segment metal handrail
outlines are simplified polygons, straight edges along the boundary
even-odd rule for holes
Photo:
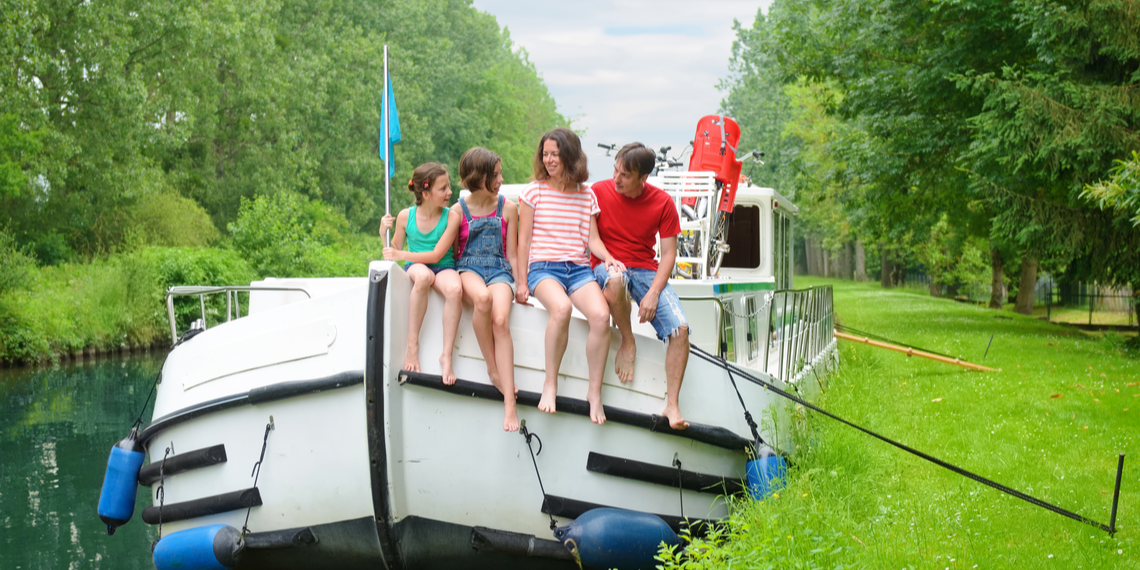
[[[684,301],[708,301],[715,302],[719,307],[717,328],[718,334],[717,352],[720,357],[725,357],[725,351],[726,347],[725,342],[726,336],[726,332],[724,324],[724,316],[728,313],[722,300],[718,297],[712,296],[678,296],[679,300]]]
[[[204,304],[204,296],[221,293],[225,293],[227,298],[227,322],[233,320],[234,308],[236,303],[237,318],[240,318],[240,302],[237,296],[238,292],[269,291],[278,291],[299,292],[305,294],[307,298],[312,299],[312,295],[308,290],[298,287],[233,286],[176,286],[168,288],[166,295],[166,303],[173,344],[177,343],[178,339],[173,302],[174,297],[189,296],[199,296],[200,314],[204,329],[206,325],[206,314]]]

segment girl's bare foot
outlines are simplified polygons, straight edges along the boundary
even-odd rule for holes
[[[615,355],[615,371],[621,382],[629,382],[633,380],[635,356],[636,354],[636,345],[632,341],[627,344],[624,340]]]
[[[452,369],[451,354],[443,354],[439,359],[442,369],[442,373],[443,383],[446,385],[454,385],[457,379],[457,377]]]
[[[519,430],[519,421],[516,407],[513,405],[508,405],[506,408],[503,425],[504,431],[513,432]]]
[[[418,355],[418,342],[408,342],[405,359],[404,370],[415,372],[420,372],[421,370]]]
[[[677,406],[672,404],[668,404],[662,413],[668,420],[671,428],[675,430],[683,430],[689,427],[690,424],[683,418]]]
[[[542,411],[554,414],[556,410],[557,384],[556,381],[553,382],[548,379],[544,384],[543,393],[538,408]]]
[[[590,405],[590,417],[591,421],[599,425],[605,424],[606,420],[604,412],[599,393],[599,395],[588,395],[587,400]]]

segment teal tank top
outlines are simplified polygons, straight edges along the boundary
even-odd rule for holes
[[[446,230],[449,213],[449,207],[442,208],[441,216],[434,229],[429,234],[420,232],[416,223],[417,206],[412,206],[409,210],[409,214],[406,226],[406,232],[409,252],[430,252],[434,250]],[[455,264],[452,250],[450,246],[438,263],[426,265],[436,268],[453,268]]]

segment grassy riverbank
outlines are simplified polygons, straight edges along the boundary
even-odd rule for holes
[[[999,312],[903,290],[883,290],[878,285],[799,278],[796,286],[833,284],[836,312],[841,324],[1002,369],[993,373],[978,373],[840,340],[841,364],[818,403],[833,413],[912,447],[1089,518],[1108,524],[1118,453],[1127,453],[1115,536],[988,488],[819,415],[805,415],[796,422],[800,447],[785,490],[764,502],[737,502],[727,534],[696,544],[684,561],[667,563],[666,568],[1140,568],[1140,355],[1123,347],[1122,336],[1095,336],[1005,311]],[[988,355],[982,360],[991,333],[994,339]]]

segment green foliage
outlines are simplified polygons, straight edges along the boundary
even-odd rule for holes
[[[1112,169],[1110,178],[1086,186],[1081,193],[1081,197],[1094,203],[1102,210],[1110,210],[1121,216],[1131,216],[1132,226],[1140,226],[1140,153],[1133,151],[1130,161],[1117,161],[1116,166]]]
[[[934,283],[952,286],[986,282],[989,277],[989,247],[985,241],[954,230],[949,223],[949,216],[943,215],[931,229],[928,238],[917,245],[918,260],[924,265],[927,273]]]
[[[219,234],[206,211],[193,200],[173,193],[158,193],[143,198],[134,209],[133,220],[136,229],[140,232],[145,243],[149,245],[168,247],[204,247],[218,238]]]
[[[1001,320],[985,309],[903,290],[886,291],[876,286],[798,277],[798,285],[833,285],[837,317],[843,324],[1004,370],[992,373],[969,372],[945,365],[840,340],[840,369],[827,379],[826,390],[815,403],[837,415],[934,456],[1100,522],[1108,523],[1118,453],[1135,454],[1140,446],[1140,385],[1140,354],[1112,335],[1104,339],[1009,312]],[[830,419],[808,412],[802,426],[792,432],[797,444],[785,489],[764,502],[733,501],[727,527],[692,545],[684,555],[663,552],[664,568],[988,568],[1140,568],[1140,530],[1123,516],[1123,506],[1140,501],[1140,492],[1126,468],[1115,536],[1006,495],[916,457]],[[981,360],[991,333],[995,338],[985,359]]]
[[[104,349],[133,345],[151,344],[169,335],[164,299],[164,290],[173,285],[211,285],[247,283],[253,278],[253,271],[235,252],[228,250],[192,248],[147,248],[133,253],[117,255],[83,264],[69,263],[29,270],[23,287],[0,292],[0,360],[10,362],[31,362],[51,360],[56,354],[90,347]]]
[[[28,286],[28,280],[31,272],[35,270],[34,260],[23,248],[18,245],[13,237],[4,229],[0,227],[0,294],[13,289],[24,288]]]
[[[492,16],[478,11],[466,1],[386,0],[382,2],[294,0],[183,2],[160,0],[73,3],[54,0],[3,0],[0,12],[0,51],[6,64],[0,74],[0,222],[48,264],[118,252],[142,243],[169,245],[203,244],[213,238],[187,198],[204,208],[218,229],[236,220],[242,200],[286,191],[326,202],[357,230],[374,231],[381,213],[385,172],[377,152],[384,44],[389,45],[392,74],[405,140],[397,147],[396,206],[411,200],[400,184],[418,163],[433,160],[454,165],[465,149],[480,144],[501,153],[509,182],[526,178],[533,142],[543,130],[566,124],[534,68]]]
[[[342,215],[320,201],[307,199],[294,193],[283,192],[272,196],[263,196],[243,202],[237,221],[229,226],[234,246],[261,276],[287,277],[343,275],[358,275],[366,271],[367,263],[379,246],[376,238],[355,237],[350,240],[345,238],[349,225]]]

